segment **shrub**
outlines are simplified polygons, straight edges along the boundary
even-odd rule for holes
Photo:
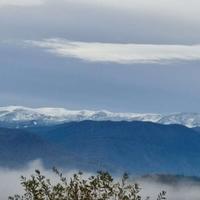
[[[21,176],[21,184],[23,187],[25,193],[23,196],[17,195],[7,198],[10,200],[141,200],[141,196],[139,194],[141,189],[138,184],[129,183],[128,178],[129,178],[127,172],[123,175],[120,181],[115,181],[111,175],[107,172],[98,171],[95,176],[91,176],[88,178],[83,178],[83,173],[81,172],[74,174],[69,180],[60,173],[55,167],[53,170],[59,177],[59,182],[53,185],[50,180],[41,174],[39,170],[35,170],[35,174],[28,178]],[[166,191],[162,191],[158,196],[157,200],[165,199]],[[149,199],[148,197],[145,199]]]

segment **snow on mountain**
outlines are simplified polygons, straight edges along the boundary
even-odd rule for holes
[[[54,124],[58,124],[66,122],[77,121],[89,120],[100,121],[106,120],[115,121],[146,121],[164,124],[180,124],[184,125],[188,127],[195,127],[200,126],[200,114],[196,113],[178,113],[167,115],[156,114],[148,113],[144,114],[134,113],[115,113],[104,110],[99,111],[81,110],[73,111],[75,110],[69,110],[62,108],[30,108],[18,106],[10,106],[6,107],[0,107],[0,124],[6,123],[12,125],[18,126],[23,124],[23,126],[41,125]]]

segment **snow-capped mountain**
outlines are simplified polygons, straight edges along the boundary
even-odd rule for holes
[[[30,108],[18,106],[10,106],[6,107],[0,107],[0,125],[5,124],[11,126],[19,127],[23,126],[25,127],[30,126],[43,125],[58,124],[66,122],[87,120],[102,121],[110,120],[111,121],[146,121],[158,123],[163,124],[179,124],[184,125],[188,127],[196,127],[200,126],[200,114],[196,113],[178,113],[167,115],[156,114],[148,113],[143,114],[135,113],[117,113],[111,112],[104,110],[99,111],[81,110],[77,111],[64,109],[65,108]]]

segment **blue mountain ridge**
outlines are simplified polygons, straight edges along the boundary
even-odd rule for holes
[[[112,172],[120,172],[125,171],[136,174],[163,173],[193,175],[200,175],[200,133],[192,129],[179,125],[164,125],[148,122],[135,121],[131,122],[122,121],[118,122],[106,121],[83,121],[79,122],[72,122],[59,125],[21,129],[10,129],[0,128],[0,165],[11,167],[17,167],[26,163],[27,161],[39,158],[43,160],[45,166],[50,167],[54,166],[72,169],[76,169],[89,171],[104,170],[108,170]]]

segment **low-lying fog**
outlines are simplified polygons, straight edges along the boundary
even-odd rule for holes
[[[142,188],[141,192],[141,196],[145,199],[148,195],[151,199],[156,200],[157,194],[163,190],[167,191],[167,199],[170,200],[196,200],[200,198],[200,185],[199,185],[194,182],[179,182],[178,184],[174,185],[165,184],[158,182],[154,180],[149,180],[139,179],[137,182],[139,183],[141,188]],[[54,173],[50,170],[45,169],[40,161],[34,161],[29,164],[23,169],[19,170],[13,170],[0,168],[0,200],[4,200],[8,199],[8,196],[12,196],[15,194],[19,194],[23,193],[23,190],[20,184],[20,177],[21,175],[29,177],[30,175],[34,173],[35,169],[39,169],[42,173],[52,180],[54,181],[58,180]],[[75,171],[70,171],[65,173],[66,177],[68,177],[72,175]],[[86,177],[90,174],[85,174]]]

